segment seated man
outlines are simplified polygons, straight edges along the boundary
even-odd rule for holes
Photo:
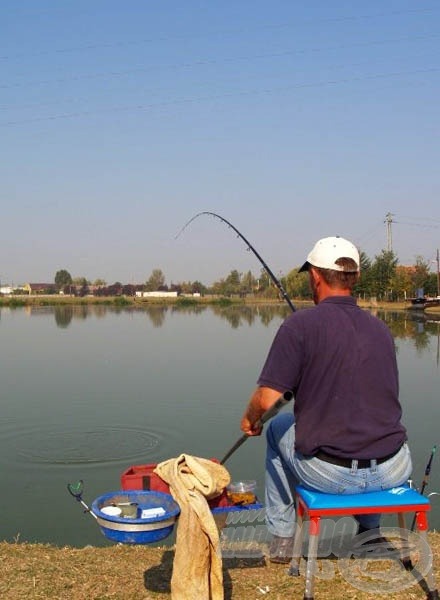
[[[293,390],[295,397],[293,414],[281,414],[272,419],[267,430],[266,481],[265,499],[267,528],[273,537],[270,553],[272,562],[286,562],[290,560],[295,521],[294,492],[296,483],[327,493],[347,494],[376,491],[400,485],[409,478],[412,467],[405,429],[401,422],[401,407],[398,397],[398,374],[394,342],[391,333],[382,321],[358,307],[351,292],[359,277],[360,263],[358,251],[352,243],[340,237],[328,237],[317,242],[299,271],[308,271],[315,307],[298,311],[289,316],[278,330],[259,378],[258,385],[249,402],[241,422],[241,430],[249,435],[260,435],[261,429],[253,426],[285,390]],[[359,533],[379,527],[380,515],[359,515]]]

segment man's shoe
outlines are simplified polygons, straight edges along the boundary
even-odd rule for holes
[[[368,529],[359,525],[358,531],[353,541],[353,545],[352,550],[354,554],[360,557],[375,557],[391,558],[393,553],[398,553],[392,543],[385,537],[381,536],[379,528]]]
[[[269,558],[270,562],[282,564],[286,564],[290,563],[293,555],[293,545],[294,537],[283,537],[274,535],[270,545],[269,552]]]
[[[384,537],[380,533],[380,528],[373,528],[369,529],[359,525],[357,535],[364,534],[369,534],[362,537],[364,538],[363,544],[367,545],[374,544],[372,545],[380,544],[384,544],[389,545],[390,542]]]

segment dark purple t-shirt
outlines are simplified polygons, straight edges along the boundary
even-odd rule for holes
[[[258,385],[270,387],[279,391],[293,390],[295,395],[294,408],[296,424],[296,451],[306,455],[313,455],[320,449],[338,457],[363,459],[380,458],[396,451],[406,439],[406,431],[400,421],[402,412],[398,397],[398,375],[394,343],[391,333],[382,321],[358,307],[354,298],[350,296],[327,297],[315,307],[295,312],[284,321],[277,333],[258,381]]]

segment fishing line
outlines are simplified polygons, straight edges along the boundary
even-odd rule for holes
[[[287,293],[283,286],[279,280],[268,266],[261,256],[241,232],[231,223],[223,217],[213,212],[207,211],[202,211],[191,218],[182,228],[175,237],[176,240],[192,222],[201,215],[209,215],[220,220],[233,230],[245,243],[248,251],[252,251],[253,253],[260,262],[272,281],[279,291],[282,297],[287,302],[293,313],[296,310]]]

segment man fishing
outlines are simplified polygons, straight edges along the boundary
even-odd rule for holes
[[[265,498],[267,527],[273,537],[270,549],[270,561],[286,563],[291,559],[295,521],[294,491],[297,484],[327,493],[348,494],[376,491],[400,485],[409,478],[412,468],[410,452],[406,442],[406,431],[401,422],[402,412],[398,397],[398,373],[394,343],[391,333],[382,321],[358,307],[351,291],[359,278],[360,262],[358,250],[351,242],[340,237],[327,237],[317,242],[299,271],[307,271],[315,307],[295,312],[286,319],[278,330],[258,380],[258,386],[252,395],[241,421],[241,430],[248,435],[260,435],[262,430],[257,421],[286,390],[293,390],[295,398],[293,414],[283,413],[273,418],[267,429],[266,480]],[[373,530],[379,536],[380,515],[358,515],[358,533]]]

